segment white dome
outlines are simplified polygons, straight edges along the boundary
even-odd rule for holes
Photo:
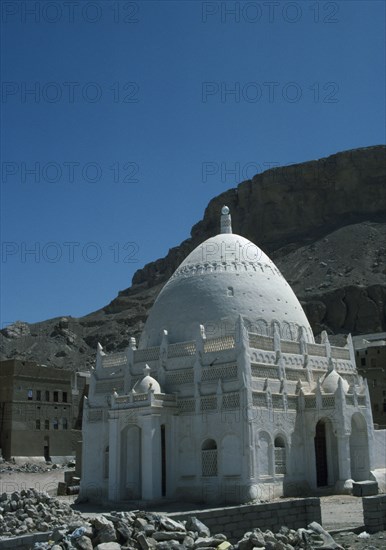
[[[157,380],[152,377],[148,375],[136,383],[132,389],[133,393],[146,393],[150,390],[149,389],[153,390],[156,394],[162,393],[160,385]]]
[[[302,307],[291,288],[275,265],[265,253],[250,241],[236,234],[223,232],[199,245],[180,265],[161,291],[151,310],[142,334],[139,347],[144,348],[161,345],[162,330],[167,330],[169,343],[190,341],[196,338],[200,324],[204,325],[207,338],[233,334],[239,314],[243,317],[250,331],[272,335],[272,323],[277,321],[283,339],[297,340],[299,336],[299,328],[304,327],[305,338],[309,342],[314,342],[313,333]],[[231,231],[230,220],[226,230]]]
[[[349,386],[348,382],[344,379],[334,370],[326,374],[323,379],[321,383],[321,387],[324,393],[330,393],[328,394],[334,393],[337,389],[339,384],[339,380],[341,380],[343,385],[343,389],[346,394],[348,392]]]

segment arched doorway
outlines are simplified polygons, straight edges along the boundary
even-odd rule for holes
[[[261,478],[272,476],[273,472],[273,449],[272,445],[271,436],[266,432],[260,432],[258,436],[257,447],[257,461],[259,476]]]
[[[316,480],[317,487],[333,486],[338,478],[338,453],[336,436],[333,431],[333,426],[330,419],[321,418],[316,425],[314,442],[315,454]]]
[[[364,417],[359,413],[354,413],[351,419],[350,451],[351,471],[351,476],[354,481],[363,481],[369,479],[369,452],[368,445],[367,426]]]
[[[122,431],[121,436],[121,498],[131,500],[136,499],[140,499],[142,494],[141,487],[141,429],[136,426],[130,426]]]
[[[202,477],[216,477],[218,472],[217,457],[217,446],[216,442],[212,439],[208,439],[203,442],[201,449],[202,461]]]
[[[286,448],[284,438],[281,436],[277,436],[274,441],[274,449],[275,471],[275,475],[283,475],[287,473],[286,466]]]

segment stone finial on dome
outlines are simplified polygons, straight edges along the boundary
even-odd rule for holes
[[[221,233],[224,234],[224,233],[231,234],[232,232],[231,218],[230,211],[228,207],[224,205],[221,210]]]
[[[143,373],[145,377],[146,376],[150,375],[151,369],[147,363],[143,369]]]

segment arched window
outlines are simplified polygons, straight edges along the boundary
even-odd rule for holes
[[[202,445],[201,451],[202,457],[202,476],[207,477],[212,477],[217,476],[217,445],[215,441],[210,439],[204,441]]]
[[[280,436],[275,438],[274,445],[275,469],[275,474],[286,474],[286,451],[284,439]]]

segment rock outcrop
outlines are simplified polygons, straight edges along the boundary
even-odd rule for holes
[[[212,199],[206,208],[203,219],[192,228],[191,237],[169,251],[166,257],[146,265],[135,273],[131,287],[119,292],[118,296],[102,309],[80,318],[55,318],[40,323],[28,324],[20,321],[0,331],[0,357],[28,359],[61,368],[88,369],[95,360],[96,345],[99,340],[108,352],[125,349],[130,336],[139,336],[151,306],[163,285],[184,258],[200,243],[217,232],[221,206],[226,203],[231,209],[234,232],[241,234],[257,244],[270,255],[294,289],[306,312],[315,333],[326,330],[331,334],[362,333],[386,330],[386,294],[385,273],[386,236],[385,145],[341,152],[328,158],[265,171]]]

